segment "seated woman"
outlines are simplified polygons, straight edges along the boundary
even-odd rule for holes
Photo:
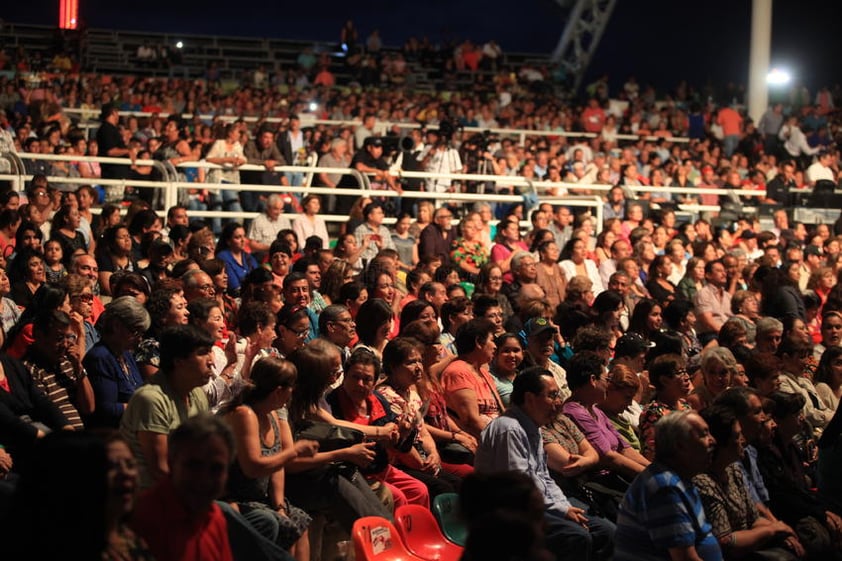
[[[158,336],[164,328],[177,325],[187,325],[189,313],[182,289],[176,286],[166,288],[159,288],[152,293],[146,307],[151,320],[151,324],[146,337],[139,344],[134,355],[142,377],[147,379],[157,373],[159,369],[160,354]]]
[[[639,420],[639,413],[640,405],[634,400],[640,391],[642,379],[629,367],[623,364],[613,364],[609,372],[605,394],[598,406],[607,416],[618,432],[629,444],[636,451],[641,452],[641,444],[635,424],[628,417],[638,411],[634,418],[635,423]]]
[[[242,389],[247,378],[243,376],[237,368],[236,337],[230,337],[223,350],[222,344],[225,325],[222,309],[217,300],[210,298],[200,298],[188,303],[189,323],[208,333],[214,339],[215,344],[212,348],[214,360],[213,373],[210,379],[203,387],[212,411],[217,411],[222,405],[236,396]]]
[[[766,558],[763,552],[769,550],[774,559],[795,559],[803,556],[804,551],[794,531],[784,522],[767,520],[760,515],[747,490],[743,473],[738,463],[744,454],[744,441],[739,421],[734,412],[728,407],[717,405],[705,409],[701,413],[716,443],[711,464],[705,471],[693,477],[693,483],[698,490],[714,535],[719,541],[725,559],[738,559],[754,553],[759,553],[761,558]]]
[[[513,333],[505,333],[495,338],[496,349],[494,358],[490,366],[490,371],[494,377],[497,390],[505,407],[509,406],[514,380],[518,374],[524,358],[524,350],[519,336]]]
[[[379,298],[371,298],[360,305],[355,318],[359,338],[358,345],[368,347],[380,358],[388,340],[389,333],[393,331],[394,313],[390,304]]]
[[[72,311],[79,315],[84,321],[83,325],[85,336],[85,352],[88,352],[100,339],[100,332],[91,324],[94,296],[90,279],[84,276],[76,274],[71,274],[66,277],[65,281]]]
[[[842,537],[842,518],[831,510],[825,500],[809,487],[804,473],[802,461],[793,439],[802,429],[802,411],[805,400],[800,394],[788,394],[774,391],[764,402],[764,409],[770,413],[775,422],[761,436],[758,443],[758,456],[757,465],[770,496],[769,508],[777,517],[797,529],[801,542],[810,558],[838,550],[837,545]],[[771,430],[777,424],[777,430]]]
[[[292,459],[312,457],[318,450],[318,443],[311,440],[294,441],[288,424],[280,422],[279,412],[289,403],[297,375],[294,364],[279,358],[267,357],[259,360],[252,369],[251,381],[240,395],[222,409],[221,414],[232,430],[236,444],[236,458],[228,478],[226,500],[236,503],[237,509],[248,521],[263,513],[260,522],[266,521],[265,514],[269,513],[276,544],[289,551],[299,561],[309,561],[310,547],[307,529],[311,519],[305,512],[291,504],[285,494],[285,467]]]
[[[327,396],[327,401],[335,417],[360,425],[381,426],[399,421],[401,416],[392,411],[390,404],[382,394],[373,389],[380,376],[381,365],[379,359],[367,349],[361,348],[351,354],[344,366],[344,375],[342,385]],[[395,466],[392,460],[396,454],[411,447],[410,430],[403,430],[397,442],[379,441],[375,448],[375,458],[369,466],[361,467],[360,470],[370,482],[379,482],[387,486],[391,493],[396,508],[406,504],[416,504],[429,508],[430,498],[426,486],[421,482]]]
[[[696,385],[687,398],[688,403],[697,411],[701,411],[713,403],[714,399],[722,392],[730,386],[733,375],[737,367],[736,360],[730,350],[724,347],[713,347],[702,352],[701,357],[700,369],[702,378],[701,383]]]
[[[839,409],[838,405],[842,396],[842,347],[829,347],[823,354],[816,370],[815,381],[815,388],[820,400],[826,407],[834,412]]]
[[[358,468],[368,466],[375,459],[374,442],[369,441],[330,451],[320,451],[308,458],[297,457],[287,466],[286,491],[289,499],[309,513],[326,512],[340,524],[345,531],[350,533],[356,520],[365,516],[380,516],[391,519],[392,515],[358,472]],[[298,371],[308,374],[299,378],[288,408],[288,418],[278,417],[279,424],[286,424],[291,430],[294,438],[309,422],[318,421],[357,429],[373,440],[390,439],[398,427],[394,424],[370,427],[336,419],[322,404],[324,395],[341,373],[341,358],[338,348],[327,340],[315,339],[288,357]]]
[[[475,319],[466,323],[458,333],[455,342],[458,357],[446,367],[442,374],[442,381],[448,408],[455,413],[455,420],[461,429],[477,438],[488,423],[502,413],[504,408],[493,379],[487,369],[494,356],[495,348],[493,339],[494,325],[489,319]]]
[[[666,354],[658,357],[649,365],[649,379],[656,392],[653,400],[645,406],[640,416],[640,429],[643,455],[650,460],[655,457],[655,432],[654,425],[660,418],[674,411],[681,411],[693,409],[686,400],[690,392],[691,384],[684,358],[676,354]]]
[[[463,220],[460,224],[461,237],[454,240],[450,254],[454,264],[458,266],[460,277],[468,281],[475,281],[480,272],[482,266],[489,261],[489,248],[482,244],[481,233],[476,224],[473,220]]]
[[[605,397],[605,377],[602,357],[591,351],[582,351],[574,355],[569,364],[567,379],[572,394],[563,407],[563,412],[575,422],[599,456],[599,467],[619,477],[613,478],[618,486],[625,485],[651,463],[632,447],[619,433],[603,411],[596,406]],[[624,492],[624,488],[615,486],[616,491]]]
[[[375,389],[389,402],[392,412],[399,417],[399,428],[409,431],[411,445],[405,450],[399,450],[395,457],[398,466],[405,472],[424,483],[427,487],[431,497],[456,491],[461,483],[461,478],[442,469],[442,462],[435,442],[425,425],[422,411],[423,403],[415,387],[422,377],[423,371],[423,359],[418,341],[408,338],[399,338],[390,342],[386,347],[383,354],[383,367],[386,379]]]
[[[842,467],[842,424],[842,408],[837,408],[834,417],[823,432],[818,442],[818,491],[826,499],[835,513],[842,513],[842,481],[838,476]]]
[[[448,412],[445,396],[440,377],[441,371],[454,360],[456,356],[441,357],[442,346],[439,337],[439,329],[437,325],[415,320],[403,329],[404,337],[409,337],[419,342],[422,346],[423,369],[421,378],[415,385],[419,395],[426,405],[426,412],[424,418],[426,428],[436,442],[444,470],[462,477],[470,473],[477,445],[477,439],[461,429]]]
[[[84,356],[83,364],[93,387],[96,405],[94,411],[85,421],[88,427],[100,427],[117,428],[123,413],[129,400],[137,388],[144,383],[133,354],[143,335],[149,328],[150,318],[145,308],[135,298],[124,296],[113,300],[107,305],[97,324],[102,339]]]

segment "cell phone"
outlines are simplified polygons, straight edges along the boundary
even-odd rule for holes
[[[370,236],[370,239],[373,241],[381,241],[381,236],[378,234],[374,234]]]

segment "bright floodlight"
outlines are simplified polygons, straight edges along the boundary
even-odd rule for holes
[[[784,85],[790,82],[792,76],[786,71],[781,69],[775,68],[768,73],[767,78],[767,83],[771,85]]]
[[[178,41],[176,44],[176,48],[181,49],[183,48],[183,43],[182,41]]]

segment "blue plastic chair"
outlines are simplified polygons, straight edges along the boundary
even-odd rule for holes
[[[448,493],[436,496],[433,502],[433,512],[445,537],[450,541],[456,544],[464,547],[467,536],[467,528],[459,510],[459,498],[457,493]]]

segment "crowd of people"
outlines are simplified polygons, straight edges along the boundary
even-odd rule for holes
[[[278,90],[250,86],[219,96],[213,84],[97,77],[23,91],[3,77],[1,151],[123,157],[130,166],[24,158],[31,176],[23,193],[4,185],[0,199],[0,518],[12,530],[11,552],[57,556],[79,542],[106,559],[320,559],[337,553],[317,517],[346,535],[360,516],[391,517],[402,504],[429,506],[436,496],[460,491],[470,532],[465,558],[578,559],[830,559],[842,552],[842,412],[842,223],[797,223],[787,208],[803,191],[840,181],[833,95],[821,90],[814,104],[773,105],[756,125],[728,105],[699,107],[687,95],[657,105],[630,80],[619,97],[627,104],[608,103],[607,84],[596,85],[585,107],[569,106],[508,81],[452,98],[392,91],[345,93],[325,87]],[[604,199],[604,223],[564,205],[525,199],[523,203],[459,205],[405,197],[396,203],[368,197],[291,195],[283,186],[302,185],[302,175],[274,168],[307,162],[313,153],[325,168],[356,168],[385,190],[439,192],[517,192],[504,184],[402,179],[391,170],[474,171],[569,183],[552,194],[590,194],[591,184],[612,184]],[[195,185],[160,217],[154,192],[131,181],[156,178],[146,159],[168,160]],[[592,132],[594,138],[528,137],[524,146],[508,138],[465,134],[458,125]],[[742,190],[766,190],[760,204],[776,205],[771,229],[743,210]],[[324,116],[362,119],[358,127],[306,126],[303,114],[316,99]],[[248,222],[190,216],[205,208],[257,212]],[[688,201],[722,208],[680,223],[675,206]],[[436,125],[426,130],[377,129],[378,119]],[[319,186],[346,186],[347,174],[315,174]],[[220,118],[272,114],[283,122],[226,122]],[[695,186],[731,188],[734,198],[691,193]],[[688,188],[680,197],[670,191],[633,194],[634,186]],[[237,189],[237,184],[278,185],[266,196]],[[324,222],[323,211],[349,215],[338,231]],[[56,458],[71,455],[81,461],[68,471]],[[100,116],[95,137],[82,127]],[[138,109],[173,117],[134,117]],[[622,131],[642,135],[638,141],[617,138]],[[92,515],[66,514],[77,505]],[[201,160],[221,167],[205,173]],[[126,179],[118,187],[98,179]],[[44,540],[45,521],[56,534]]]

